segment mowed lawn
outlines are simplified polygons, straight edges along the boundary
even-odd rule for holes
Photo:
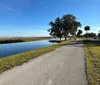
[[[88,41],[85,41],[86,46],[85,47],[86,63],[86,70],[88,78],[89,84],[92,85],[100,85],[100,41],[92,41],[86,40]]]

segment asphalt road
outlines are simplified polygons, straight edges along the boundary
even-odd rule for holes
[[[0,75],[0,85],[87,85],[87,83],[85,71],[85,67],[84,54],[84,50],[83,46],[82,41],[78,41],[76,42],[71,43],[68,45],[60,47],[62,48],[57,49],[54,51],[43,55],[39,57],[34,59],[28,63],[26,63],[21,66],[16,67],[1,74]]]

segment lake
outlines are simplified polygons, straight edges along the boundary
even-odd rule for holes
[[[55,43],[51,43],[47,40],[42,40],[38,41],[26,42],[21,43],[17,43],[5,44],[0,44],[0,58],[3,57],[5,57],[11,55],[16,54],[27,51],[31,50],[35,50],[36,49],[45,47],[53,45]]]

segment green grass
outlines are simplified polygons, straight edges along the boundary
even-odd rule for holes
[[[30,61],[30,60],[35,58],[39,56],[48,52],[54,51],[55,49],[67,44],[72,41],[74,40],[69,40],[67,41],[62,42],[62,43],[47,47],[38,49],[36,50],[29,51],[14,55],[3,58],[0,59],[0,73],[1,73],[16,66],[21,65],[26,62]]]
[[[49,37],[29,37],[27,38],[0,38],[0,44],[12,43],[25,42],[33,41],[42,40],[49,39]]]
[[[75,38],[78,40],[84,40],[84,38]]]
[[[89,84],[92,85],[100,85],[100,42],[95,41],[91,41],[87,40],[88,41],[85,41],[86,46],[85,47],[86,63],[86,70],[88,78]]]

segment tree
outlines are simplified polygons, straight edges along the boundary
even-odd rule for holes
[[[79,26],[80,27],[81,27],[81,23],[77,21],[76,22],[76,17],[70,14],[66,15],[64,15],[62,19],[63,23],[63,28],[65,39],[66,41],[66,37],[67,37],[69,33],[73,35],[74,35],[74,39],[76,39],[76,32]]]
[[[86,32],[87,34],[90,29],[90,26],[85,26],[84,29]],[[86,37],[88,37],[87,35]]]
[[[82,33],[82,30],[78,30],[77,36],[80,37]]]
[[[62,18],[62,22],[63,26],[62,24],[63,28],[63,34],[65,38],[66,41],[68,34],[70,30],[69,26],[70,24],[69,25],[70,21],[70,17],[68,17],[72,15],[64,15]]]
[[[71,30],[71,34],[74,36],[74,40],[76,40],[76,34],[78,27],[81,27],[82,26],[80,22],[76,21],[74,21],[73,26]]]
[[[62,35],[62,23],[60,18],[59,17],[55,19],[55,22],[52,22],[52,20],[49,24],[52,28],[49,29],[48,31],[49,31],[51,36],[60,38],[61,41]]]
[[[48,33],[49,31],[51,36],[56,37],[55,32],[56,34],[55,25],[52,21],[48,24],[53,28],[48,29]]]
[[[62,21],[58,16],[55,20],[55,25],[57,33],[56,36],[60,38],[61,41],[62,35]]]
[[[65,15],[61,18],[57,17],[54,22],[50,22],[49,24],[52,28],[49,29],[48,31],[49,31],[51,36],[57,37],[60,38],[61,41],[62,36],[64,36],[66,41],[69,33],[73,35],[74,35],[74,39],[76,39],[76,32],[79,26],[80,27],[81,27],[81,23],[77,21],[76,22],[76,17],[70,14],[66,15]]]

